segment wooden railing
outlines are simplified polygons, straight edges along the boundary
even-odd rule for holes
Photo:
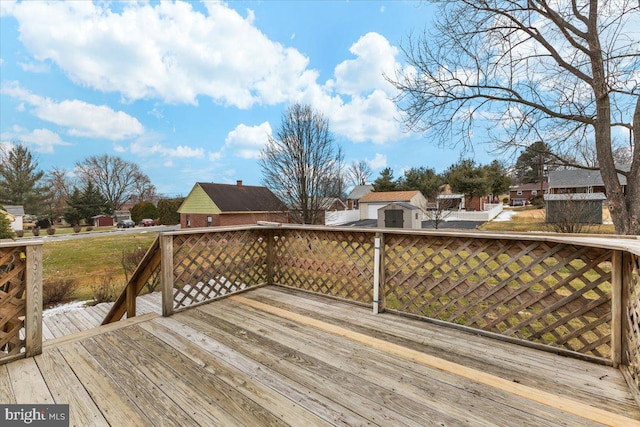
[[[42,349],[42,242],[18,244],[11,242],[0,242],[0,364],[20,358],[33,356],[41,353]]]
[[[138,278],[160,273],[163,292],[163,313],[167,315],[194,305],[265,284],[284,286],[373,306],[375,312],[384,310],[424,319],[563,354],[622,367],[636,394],[640,395],[640,240],[580,237],[565,235],[514,235],[383,229],[308,227],[284,225],[217,228],[162,233],[157,246],[148,252]],[[128,310],[128,317],[135,311],[123,308],[143,285],[132,280],[106,322],[117,320]]]

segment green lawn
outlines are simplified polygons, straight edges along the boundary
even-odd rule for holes
[[[78,281],[79,287],[75,295],[77,299],[86,300],[91,299],[91,286],[99,281],[106,275],[112,275],[115,281],[123,288],[124,284],[124,273],[121,263],[123,251],[129,251],[139,248],[148,248],[156,237],[157,233],[141,233],[105,234],[97,233],[95,237],[77,239],[61,241],[51,240],[45,240],[43,251],[43,272],[44,280],[59,278],[73,278]]]

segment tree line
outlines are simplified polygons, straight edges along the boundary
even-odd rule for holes
[[[142,172],[138,165],[116,156],[107,155],[91,156],[77,162],[73,171],[55,168],[47,172],[40,170],[36,160],[26,145],[15,143],[0,150],[0,205],[22,205],[26,214],[37,216],[38,222],[45,225],[59,218],[63,218],[69,225],[77,225],[84,221],[91,225],[93,217],[101,214],[112,215],[126,203],[137,204],[134,213],[138,212],[145,217],[158,218],[161,211],[166,217],[167,223],[177,223],[175,212],[168,213],[175,203],[168,201],[159,204],[158,209],[151,201],[158,199],[155,186],[151,182],[148,176]]]

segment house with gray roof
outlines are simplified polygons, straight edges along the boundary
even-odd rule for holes
[[[599,170],[575,169],[566,169],[562,170],[557,170],[549,172],[549,194],[584,193],[601,193],[606,194],[605,187]],[[627,182],[626,177],[621,174],[617,174],[622,186],[626,186]],[[630,165],[619,167],[623,170],[630,170]]]
[[[348,209],[359,209],[359,203],[360,199],[373,191],[373,185],[357,185],[353,189],[347,197],[347,205]]]

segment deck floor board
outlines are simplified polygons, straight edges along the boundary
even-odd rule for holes
[[[4,403],[69,403],[73,425],[145,426],[150,425],[309,425],[401,425],[414,426],[503,425],[544,426],[567,425],[595,426],[606,424],[606,414],[618,422],[640,426],[640,412],[618,370],[391,314],[373,315],[370,309],[288,289],[265,287],[179,312],[170,317],[153,317],[125,320],[117,328],[112,325],[47,344],[41,355],[0,366],[0,400]],[[94,322],[101,317],[89,311],[52,319],[48,328],[52,335],[82,329],[66,322]],[[499,385],[506,383],[542,394],[558,396],[558,403],[537,400]],[[439,360],[460,368],[461,373],[437,365]],[[482,373],[477,378],[463,375],[461,371]],[[139,308],[147,311],[151,306],[144,302]],[[575,408],[592,408],[583,413]]]

